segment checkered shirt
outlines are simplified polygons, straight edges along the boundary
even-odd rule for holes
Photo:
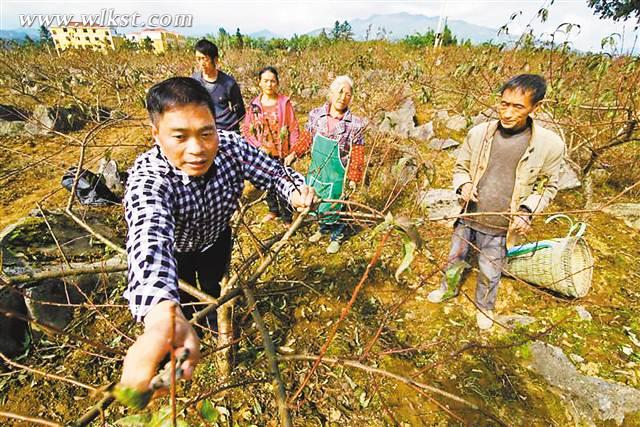
[[[286,172],[282,165],[246,142],[243,138],[232,132],[218,130],[219,150],[210,171],[203,177],[189,177],[170,163],[157,145],[137,158],[129,173],[124,200],[125,216],[128,227],[127,243],[129,285],[124,295],[136,320],[141,321],[150,309],[161,301],[168,300],[179,302],[177,269],[174,252],[190,252],[201,251],[211,246],[226,227],[237,208],[243,191],[245,178],[260,190],[275,189],[287,200],[295,188],[292,179],[299,186],[304,184],[304,178],[288,167]]]

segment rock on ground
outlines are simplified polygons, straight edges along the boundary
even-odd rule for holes
[[[636,230],[640,230],[640,204],[636,203],[618,203],[606,207],[603,211],[608,214],[620,219],[624,221],[626,225]]]
[[[86,121],[86,117],[78,107],[73,106],[68,108],[60,107],[50,107],[39,103],[34,109],[33,114],[33,120],[27,123],[25,128],[29,133],[45,135],[52,133],[53,131],[66,132],[79,130],[83,127]]]
[[[447,110],[438,110],[434,115],[434,119],[435,121],[444,122],[448,120],[449,116],[449,115]]]
[[[68,277],[64,279],[49,279],[19,287],[18,291],[9,286],[0,286],[0,313],[5,312],[15,313],[22,318],[11,318],[0,315],[0,332],[0,350],[8,355],[17,355],[24,351],[29,342],[29,327],[23,319],[30,317],[43,324],[51,325],[59,329],[65,328],[73,318],[75,307],[46,304],[49,303],[78,304],[85,301],[85,295],[90,295],[105,276],[99,273]],[[1,273],[9,277],[19,275],[33,273],[59,267],[59,250],[51,237],[43,218],[30,216],[22,219],[0,231]],[[63,214],[50,212],[46,215],[50,225],[62,245],[72,268],[84,267],[95,268],[117,264],[124,264],[124,260],[118,257],[103,261],[90,263],[104,253],[101,245],[92,245],[87,233]],[[99,231],[113,238],[113,230],[90,221]],[[126,279],[124,273],[109,273],[109,280],[117,281]]]
[[[446,139],[439,139],[435,138],[431,140],[430,145],[429,143],[430,148],[437,150],[445,150],[450,148],[459,146],[460,144],[459,142],[454,140],[450,138]]]
[[[416,127],[415,118],[416,112],[415,105],[409,97],[397,110],[385,113],[383,119],[378,128],[379,131],[393,134],[405,138],[412,138],[421,141],[427,141],[434,136],[433,124],[430,122]]]
[[[583,306],[578,305],[580,306],[575,306],[575,310],[581,320],[586,321],[590,321],[592,320],[592,316],[590,312]]]
[[[105,181],[105,185],[113,192],[118,195],[122,195],[124,191],[117,165],[114,160],[108,160],[104,158],[100,160],[98,171],[96,175],[104,177]]]
[[[513,328],[519,325],[524,326],[534,323],[536,320],[536,318],[530,316],[524,315],[515,314],[513,315],[501,315],[497,316],[496,320],[506,326]]]
[[[560,348],[537,341],[531,344],[532,358],[530,369],[542,376],[551,385],[567,400],[569,409],[574,412],[580,423],[594,426],[598,422],[613,420],[620,426],[623,422],[626,414],[633,413],[640,411],[640,390],[628,386],[606,381],[598,377],[584,375],[579,372]]]
[[[461,115],[455,115],[451,117],[446,121],[446,127],[450,130],[457,132],[464,130],[467,126],[467,121],[465,117]]]
[[[382,122],[379,126],[379,130],[383,132],[392,133],[402,137],[408,137],[411,130],[415,128],[414,117],[416,113],[415,105],[411,99],[407,99],[397,110],[385,113],[385,116]]]
[[[431,122],[415,127],[408,132],[410,137],[419,141],[427,141],[435,135],[432,122]]]
[[[558,190],[565,190],[577,188],[582,185],[577,173],[575,169],[565,160],[561,165],[558,186]]]
[[[454,216],[459,214],[461,209],[456,193],[451,189],[430,189],[430,190],[419,192],[417,200],[421,207],[428,210],[428,217],[431,219],[446,216]]]
[[[0,137],[16,136],[22,134],[25,128],[25,122],[21,121],[8,121],[0,120]]]

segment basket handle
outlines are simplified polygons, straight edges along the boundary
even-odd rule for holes
[[[583,222],[578,222],[574,223],[572,219],[568,215],[562,214],[555,214],[546,219],[544,223],[548,223],[554,220],[561,219],[566,219],[569,223],[569,228],[566,238],[573,236],[578,238],[582,236],[586,231],[587,223]]]

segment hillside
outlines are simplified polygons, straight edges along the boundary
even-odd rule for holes
[[[93,425],[110,425],[127,416],[132,425],[147,425],[152,415],[168,417],[170,401],[178,402],[178,417],[188,425],[278,425],[278,409],[270,359],[253,313],[260,313],[273,341],[294,425],[364,426],[403,425],[640,425],[640,249],[636,218],[614,216],[604,205],[637,204],[640,191],[639,109],[640,65],[635,58],[576,54],[559,49],[503,51],[497,47],[451,46],[435,52],[384,41],[335,43],[311,50],[224,50],[221,67],[237,78],[246,102],[258,93],[255,71],[269,64],[280,70],[281,92],[290,96],[301,126],[310,110],[325,102],[326,89],[336,75],[349,74],[355,82],[352,112],[367,119],[365,178],[349,200],[351,231],[339,254],[327,255],[325,245],[307,242],[318,226],[311,217],[295,232],[258,281],[247,281],[270,253],[263,247],[283,234],[280,223],[260,223],[267,209],[256,189],[246,188],[243,215],[236,222],[232,270],[241,286],[255,290],[256,304],[238,296],[234,311],[234,343],[223,346],[212,331],[202,330],[203,356],[192,380],[177,386],[177,398],[156,398],[146,410],[136,412],[114,402],[95,414]],[[64,52],[61,56],[34,48],[0,51],[2,105],[25,113],[27,120],[3,120],[0,139],[0,221],[3,271],[6,277],[78,263],[100,263],[117,255],[96,233],[123,247],[126,231],[121,205],[96,207],[73,204],[74,215],[92,226],[93,234],[64,213],[70,194],[59,185],[65,170],[80,163],[95,173],[101,158],[114,159],[123,171],[152,144],[143,101],[146,88],[170,76],[192,74],[193,52],[176,50],[160,57],[147,52]],[[564,137],[569,162],[583,184],[561,191],[548,210],[588,223],[585,236],[595,259],[591,288],[584,298],[570,298],[515,278],[503,277],[497,307],[499,323],[487,334],[476,329],[473,295],[477,271],[471,271],[458,298],[443,304],[428,303],[427,294],[439,285],[451,238],[451,224],[425,207],[425,193],[449,194],[454,160],[452,150],[441,150],[433,139],[461,142],[479,115],[497,103],[496,89],[508,78],[523,71],[545,75],[550,87],[539,118]],[[123,355],[142,328],[134,323],[122,295],[127,283],[122,273],[107,274],[106,266],[96,274],[39,282],[17,290],[3,285],[4,305],[18,300],[57,308],[66,322],[57,331],[28,320],[24,307],[0,305],[0,310],[27,342],[5,361],[0,379],[0,412],[48,420],[53,425],[73,423],[97,404],[110,384],[120,379]],[[535,220],[530,241],[566,236],[568,226],[560,220],[545,225],[543,216]],[[32,118],[54,106],[67,117],[57,132],[46,132]],[[415,230],[423,240],[408,270],[396,278],[409,235]],[[232,346],[233,371],[225,376],[223,351]],[[402,116],[409,134],[383,121]],[[308,156],[294,164],[304,174],[309,166]],[[26,425],[11,417],[2,419],[2,425]],[[326,342],[324,361],[312,369]]]

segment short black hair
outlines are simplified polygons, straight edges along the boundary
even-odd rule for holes
[[[274,74],[277,83],[279,83],[279,78],[277,70],[272,66],[267,66],[263,68],[258,72],[258,77],[260,80],[262,76],[265,72],[269,72],[273,74]]]
[[[535,74],[520,74],[509,79],[501,88],[500,93],[503,94],[507,90],[518,90],[527,93],[531,93],[531,102],[535,105],[545,97],[547,85],[543,76]]]
[[[158,119],[165,111],[179,106],[183,106],[191,104],[206,105],[210,110],[215,121],[215,109],[213,101],[209,93],[197,80],[187,77],[173,77],[156,84],[149,89],[146,98],[146,105],[149,116],[152,123],[156,124]]]
[[[200,39],[194,46],[195,51],[199,52],[204,55],[208,56],[212,62],[219,56],[218,47],[212,42],[206,39]]]

